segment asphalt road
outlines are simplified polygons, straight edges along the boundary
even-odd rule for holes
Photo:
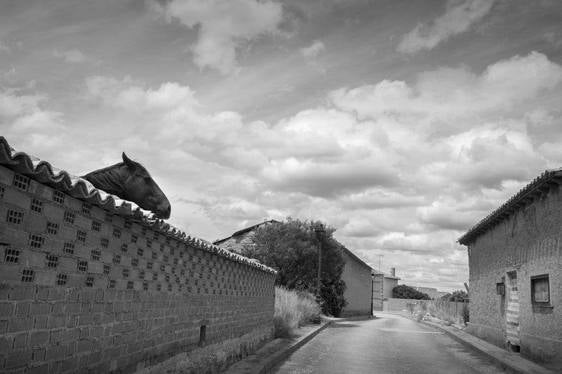
[[[502,369],[487,361],[486,358],[464,346],[446,335],[429,327],[397,315],[377,313],[378,318],[371,320],[341,322],[324,330],[304,346],[294,353],[273,372],[280,374],[356,374],[372,374],[379,373],[383,374],[422,373],[434,374],[467,373],[503,373]]]

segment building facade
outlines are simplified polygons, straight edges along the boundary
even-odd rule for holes
[[[372,275],[373,269],[350,250],[339,244],[342,249],[342,254],[345,264],[341,279],[345,282],[346,286],[344,297],[347,303],[342,312],[342,316],[365,315],[370,315],[372,308],[372,298],[373,292]],[[222,248],[239,253],[243,247],[252,244],[256,230],[264,225],[276,224],[280,222],[273,220],[269,220],[258,224],[245,228],[234,233],[229,237],[215,241],[214,244]]]
[[[468,247],[470,274],[469,278],[470,316],[468,331],[499,346],[505,346],[537,361],[548,362],[562,369],[562,256],[560,239],[562,224],[562,191],[559,185],[562,177],[562,169],[543,173],[504,204],[480,222],[459,239],[460,243]]]

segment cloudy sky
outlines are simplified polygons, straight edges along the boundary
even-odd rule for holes
[[[543,170],[562,167],[562,1],[486,0],[421,1],[399,0],[176,0],[38,1],[0,0],[0,131],[16,149],[25,151],[77,175],[120,161],[121,150],[145,165],[169,197],[173,207],[170,222],[192,234],[211,241],[226,236],[238,229],[272,218],[322,219],[337,229],[336,238],[378,268],[380,254],[383,270],[394,265],[405,283],[448,290],[461,288],[468,275],[466,250],[455,239]]]

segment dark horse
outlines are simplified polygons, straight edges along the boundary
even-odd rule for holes
[[[158,218],[165,219],[170,218],[171,208],[170,203],[162,191],[152,178],[148,172],[141,164],[130,159],[123,152],[122,157],[123,161],[114,165],[91,172],[81,177],[90,182],[97,188],[126,200],[132,201],[144,209],[152,211]]]

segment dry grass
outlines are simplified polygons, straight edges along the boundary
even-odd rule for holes
[[[293,290],[289,290],[283,287],[276,287],[275,292],[275,311],[274,315],[275,337],[289,337],[294,330],[303,325],[319,319],[320,313],[320,308],[312,294],[305,292],[298,292]]]

